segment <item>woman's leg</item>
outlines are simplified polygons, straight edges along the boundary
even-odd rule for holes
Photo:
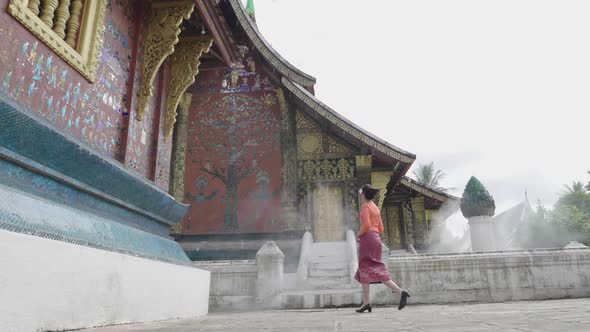
[[[366,305],[370,303],[370,297],[369,299],[370,289],[370,284],[366,284],[364,283],[363,282],[362,287],[363,305]]]
[[[396,283],[391,280],[389,280],[383,283],[383,284],[389,288],[394,292],[399,294],[403,291]]]

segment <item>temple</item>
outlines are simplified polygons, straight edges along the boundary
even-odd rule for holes
[[[194,267],[193,260],[253,258],[266,241],[273,240],[285,255],[287,264],[297,264],[304,234],[309,231],[316,242],[344,241],[347,230],[358,230],[358,187],[368,182],[382,189],[377,201],[382,210],[386,227],[384,240],[391,249],[423,248],[431,223],[437,213],[445,219],[440,206],[457,199],[414,181],[405,175],[417,157],[372,135],[334,111],[314,96],[315,78],[299,70],[275,52],[257,29],[253,1],[244,6],[239,0],[118,1],[102,0],[0,0],[0,78],[0,247],[5,265],[12,268],[0,270],[0,312],[8,312],[5,330],[53,330],[194,316],[207,313],[210,273]]]
[[[180,145],[172,159],[185,162],[182,178],[173,178],[174,196],[191,206],[174,235],[192,260],[252,258],[265,241],[274,240],[285,254],[287,262],[296,262],[299,256],[302,235],[308,230],[316,241],[344,241],[346,229],[358,230],[358,188],[367,182],[383,189],[376,202],[382,208],[386,229],[383,240],[393,249],[422,248],[425,244],[430,222],[443,203],[456,198],[425,186],[405,176],[415,159],[415,155],[378,138],[337,113],[314,96],[315,78],[294,67],[274,50],[257,29],[253,1],[244,8],[239,0],[219,1],[217,19],[220,35],[227,36],[228,53],[238,55],[231,64],[220,57],[203,60],[195,83],[186,90],[191,100],[187,110],[180,109],[176,143]],[[224,52],[216,51],[209,54],[220,54]]]

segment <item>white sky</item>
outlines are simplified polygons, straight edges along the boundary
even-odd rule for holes
[[[575,180],[588,181],[590,166],[589,136],[590,120],[590,1],[496,0],[485,1],[309,0],[256,0],[255,4],[258,28],[281,55],[300,69],[317,78],[316,95],[327,105],[367,130],[401,148],[417,155],[416,164],[434,161],[436,166],[448,174],[442,185],[458,189],[451,193],[460,196],[470,176],[476,175],[493,195],[499,212],[522,200],[526,188],[533,206],[538,198],[546,205],[552,205],[563,186]]]

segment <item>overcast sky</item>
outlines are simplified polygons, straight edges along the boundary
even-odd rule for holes
[[[492,0],[488,1],[306,0],[255,0],[258,27],[265,37],[284,58],[317,79],[316,94],[324,103],[365,129],[401,148],[418,155],[414,166],[432,161],[448,175],[442,185],[457,188],[453,193],[460,196],[470,176],[476,175],[496,199],[497,213],[523,200],[525,189],[533,206],[538,198],[546,205],[552,205],[565,184],[575,180],[588,181],[590,166],[589,136],[590,122],[590,1],[544,1]]]

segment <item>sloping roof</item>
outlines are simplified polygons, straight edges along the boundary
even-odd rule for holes
[[[228,0],[236,16],[238,23],[254,46],[268,64],[281,75],[281,84],[297,99],[313,112],[340,131],[344,139],[357,146],[368,149],[379,158],[399,166],[399,162],[404,164],[399,170],[398,177],[406,172],[409,167],[416,159],[415,155],[390,144],[383,140],[362,129],[318,100],[310,91],[316,81],[315,78],[301,71],[280,56],[264,38],[253,21],[248,15],[240,0]]]
[[[527,198],[525,200],[505,211],[493,217],[492,220],[495,224],[496,231],[500,241],[503,241],[505,245],[510,245],[513,241],[517,230],[519,226],[533,211]]]
[[[237,18],[239,24],[253,44],[256,49],[268,63],[272,65],[282,76],[286,77],[290,80],[306,87],[313,87],[317,80],[312,76],[300,70],[286,60],[273,49],[258,30],[256,25],[247,14],[240,0],[228,0]]]
[[[421,183],[406,176],[401,179],[400,184],[405,186],[422,194],[437,200],[441,202],[444,202],[448,200],[455,200],[457,201],[461,199],[454,196],[433,188],[431,188]]]
[[[346,133],[367,147],[375,150],[387,156],[403,163],[410,164],[415,160],[416,156],[413,154],[396,147],[366,131],[362,129],[355,124],[324,104],[302,86],[283,77],[282,82],[283,86],[299,100],[326,120]]]

